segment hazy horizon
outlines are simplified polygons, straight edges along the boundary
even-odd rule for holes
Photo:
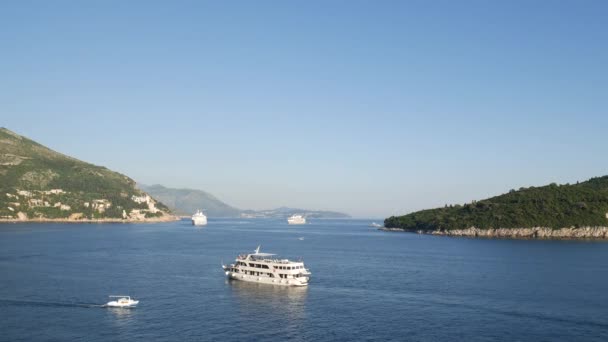
[[[60,152],[123,173],[141,183],[202,190],[239,209],[268,209],[282,206],[344,212],[356,217],[380,218],[498,195],[514,188],[581,181],[608,174],[606,131],[608,124],[608,45],[608,2],[445,1],[429,2],[248,2],[218,3],[191,1],[165,2],[6,2],[0,3],[0,36],[1,40],[0,125]]]

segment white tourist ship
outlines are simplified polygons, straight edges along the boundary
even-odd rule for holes
[[[252,282],[278,285],[289,286],[307,286],[310,278],[311,272],[305,268],[304,263],[300,261],[297,262],[284,259],[273,258],[276,254],[264,253],[260,253],[260,245],[253,254],[239,255],[236,259],[234,264],[226,265],[222,265],[226,275],[230,279]]]
[[[197,210],[197,211],[192,217],[192,224],[196,226],[202,226],[207,224],[207,218],[201,210]]]
[[[291,215],[287,220],[289,225],[290,224],[306,224],[306,219],[304,216],[300,215]]]

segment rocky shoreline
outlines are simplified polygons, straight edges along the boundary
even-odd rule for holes
[[[495,238],[530,239],[608,239],[608,227],[595,227],[563,228],[555,229],[543,227],[525,228],[496,228],[482,229],[474,227],[463,229],[426,231],[418,230],[410,230],[398,228],[389,228],[383,227],[378,230],[387,231],[410,232],[421,234],[437,235],[457,237],[472,237]]]
[[[180,218],[176,216],[169,216],[160,217],[143,219],[121,219],[117,218],[95,219],[68,219],[64,218],[58,219],[43,218],[27,219],[0,219],[0,224],[5,223],[152,223],[171,222],[180,220]]]

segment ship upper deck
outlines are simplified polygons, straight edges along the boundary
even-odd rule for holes
[[[238,261],[251,261],[269,264],[292,265],[303,265],[303,261],[292,261],[288,259],[272,258],[271,257],[277,254],[263,253],[257,253],[255,254],[239,255],[237,258]]]

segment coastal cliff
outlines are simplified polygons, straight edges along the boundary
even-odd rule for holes
[[[458,237],[474,237],[497,238],[534,239],[608,239],[608,227],[600,227],[562,228],[558,229],[538,227],[530,228],[498,228],[482,229],[474,227],[464,229],[444,230],[434,230],[430,231],[418,230],[411,230],[396,228],[379,228],[384,231],[414,232],[420,234],[425,234]]]
[[[172,215],[169,208],[135,186],[135,182],[126,176],[103,167],[84,162],[52,150],[38,143],[4,128],[0,128],[0,222],[154,222],[176,220],[176,216]]]
[[[180,220],[179,216],[169,215],[165,215],[160,217],[146,218],[136,219],[138,218],[107,218],[93,219],[84,217],[52,218],[35,217],[31,218],[23,217],[14,219],[0,218],[0,223],[22,223],[26,222],[41,223],[91,223],[147,223],[170,222]]]

